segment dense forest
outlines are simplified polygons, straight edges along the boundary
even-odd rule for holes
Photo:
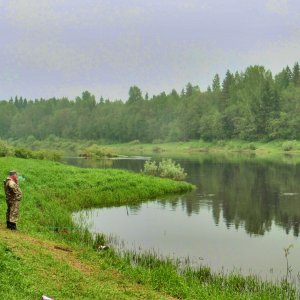
[[[81,139],[102,140],[106,142],[127,142],[137,140],[142,142],[165,141],[185,141],[194,139],[213,140],[229,139],[258,140],[268,141],[275,139],[300,139],[300,65],[296,62],[293,67],[287,67],[275,76],[262,66],[250,66],[243,72],[227,72],[223,81],[217,73],[206,91],[201,91],[198,87],[188,83],[180,93],[173,89],[169,94],[163,92],[150,98],[147,93],[143,95],[142,91],[136,86],[130,87],[128,100],[125,102],[120,100],[112,101],[101,97],[98,101],[90,92],[86,91],[74,100],[63,98],[40,99],[30,100],[18,97],[0,101],[0,139],[32,137],[43,140],[51,135],[71,139]]]

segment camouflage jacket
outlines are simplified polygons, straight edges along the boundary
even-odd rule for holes
[[[22,192],[18,184],[9,177],[8,176],[4,182],[4,188],[7,201],[20,201],[22,197]]]

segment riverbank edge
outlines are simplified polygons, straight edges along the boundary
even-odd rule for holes
[[[149,155],[158,154],[165,155],[184,154],[186,155],[204,153],[230,154],[232,153],[261,156],[266,157],[274,155],[289,155],[300,156],[300,141],[294,140],[275,140],[267,142],[259,141],[231,140],[218,140],[214,141],[194,140],[183,142],[164,142],[157,139],[151,143],[144,143],[136,140],[126,143],[110,143],[100,140],[72,140],[60,138],[56,138],[53,140],[37,140],[33,143],[29,141],[26,138],[22,139],[11,139],[1,142],[16,148],[24,147],[35,151],[39,151],[46,156],[52,156],[56,154],[62,156],[77,156],[98,158],[105,157],[115,157],[119,155]],[[54,153],[48,153],[50,149]]]
[[[184,192],[192,189],[191,185],[162,179],[149,177],[125,171],[81,169],[47,161],[27,160],[12,158],[1,158],[1,176],[5,177],[7,170],[14,168],[22,172],[26,182],[21,182],[21,186],[24,192],[24,198],[21,204],[21,214],[20,231],[15,235],[5,229],[3,224],[0,228],[0,256],[2,251],[4,256],[11,253],[26,264],[22,267],[31,271],[26,278],[26,282],[33,284],[43,271],[48,269],[49,265],[42,260],[38,263],[29,260],[24,253],[23,249],[32,254],[29,249],[34,249],[33,253],[37,257],[44,257],[50,245],[56,244],[56,249],[72,249],[74,256],[66,257],[66,264],[80,265],[84,270],[95,267],[88,275],[96,287],[84,286],[91,293],[87,298],[84,291],[75,296],[84,299],[92,299],[93,293],[97,294],[105,284],[97,279],[99,272],[104,269],[111,281],[111,288],[106,293],[114,291],[110,299],[138,299],[142,297],[149,299],[169,299],[173,297],[180,299],[244,299],[280,299],[288,293],[296,298],[295,290],[284,282],[273,284],[261,280],[255,277],[244,277],[237,274],[213,274],[208,267],[202,267],[196,270],[188,268],[183,269],[179,272],[178,265],[169,259],[162,259],[152,254],[126,253],[120,257],[113,249],[106,251],[97,251],[99,244],[105,242],[105,236],[99,236],[94,240],[85,227],[77,228],[72,220],[71,214],[74,210],[96,206],[120,205],[121,196],[126,199],[122,204],[139,203],[148,198],[152,194],[153,198],[172,192]],[[70,271],[63,271],[60,266],[51,273],[61,272],[65,275],[63,281],[65,285],[61,291],[57,292],[57,285],[45,279],[42,287],[37,283],[32,291],[25,285],[22,300],[41,294],[43,287],[50,295],[61,298],[70,296],[74,287],[74,279],[69,275]],[[122,184],[116,187],[123,190],[114,194],[112,200],[112,192],[105,188],[120,184],[119,180],[126,176],[128,180],[127,186]],[[151,187],[151,194],[140,191],[138,186],[132,187],[135,183],[142,184],[144,177],[146,186]],[[132,285],[130,295],[125,291],[116,291],[115,283],[126,285]],[[20,285],[18,276],[11,278],[3,290],[9,289],[9,286]],[[100,197],[107,201],[101,203],[95,203],[95,197]],[[159,188],[164,187],[160,195],[155,189],[157,183]],[[8,299],[15,295],[11,293],[3,294]],[[1,201],[1,211],[5,210],[4,201]],[[113,279],[116,273],[121,274],[119,278]],[[104,185],[102,190],[97,189],[99,184]],[[31,275],[33,267],[39,269]],[[56,264],[55,255],[47,253],[54,259]],[[109,299],[101,296],[96,299]],[[46,249],[37,246],[46,245]],[[68,200],[76,202],[70,204]],[[94,266],[98,264],[101,268]]]
[[[133,154],[131,153],[149,155],[154,153],[159,154],[192,154],[203,153],[224,154],[237,153],[249,155],[250,154],[260,156],[277,155],[281,154],[290,155],[300,155],[300,141],[292,140],[277,140],[269,142],[265,142],[255,141],[253,142],[241,140],[227,140],[211,141],[211,142],[200,140],[195,140],[184,142],[152,143],[141,143],[138,141],[133,141],[129,143],[113,144],[105,146],[120,154]]]

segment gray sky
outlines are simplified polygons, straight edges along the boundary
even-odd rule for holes
[[[261,64],[273,72],[277,72],[287,65],[291,65],[300,60],[300,0],[110,0],[0,0],[0,99],[5,99],[17,95],[29,98],[46,98],[67,96],[72,99],[86,89],[98,97],[127,99],[129,87],[137,84],[144,93],[155,94],[175,88],[179,91],[189,82],[204,89],[210,84],[214,74],[218,72],[222,78],[228,68],[232,71],[241,70],[252,64]]]

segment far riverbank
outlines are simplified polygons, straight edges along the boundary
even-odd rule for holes
[[[284,141],[280,140],[268,142],[253,142],[238,140],[222,140],[209,142],[201,140],[195,141],[162,143],[141,143],[138,141],[134,141],[130,143],[115,144],[107,146],[112,148],[112,150],[121,154],[141,154],[148,155],[152,153],[162,153],[183,154],[208,153],[236,153],[253,154],[265,156],[277,154],[283,154],[300,155],[300,141],[292,140],[294,141]]]
[[[116,157],[122,155],[136,155],[151,156],[155,154],[166,155],[192,155],[201,153],[226,154],[230,155],[233,153],[237,154],[254,155],[261,157],[268,158],[275,155],[287,155],[300,156],[300,141],[294,140],[276,140],[268,142],[235,140],[225,140],[211,141],[195,140],[183,142],[164,142],[160,140],[155,140],[151,143],[143,143],[137,140],[126,143],[111,143],[101,140],[69,140],[56,137],[54,138],[41,140],[25,138],[17,139],[10,139],[6,141],[0,141],[0,153],[4,151],[9,152],[13,151],[8,147],[14,147],[18,149],[23,148],[48,154],[51,160],[53,155],[48,151],[54,151],[55,156],[73,156],[101,158],[104,157]],[[20,153],[24,156],[24,150],[21,149]]]

